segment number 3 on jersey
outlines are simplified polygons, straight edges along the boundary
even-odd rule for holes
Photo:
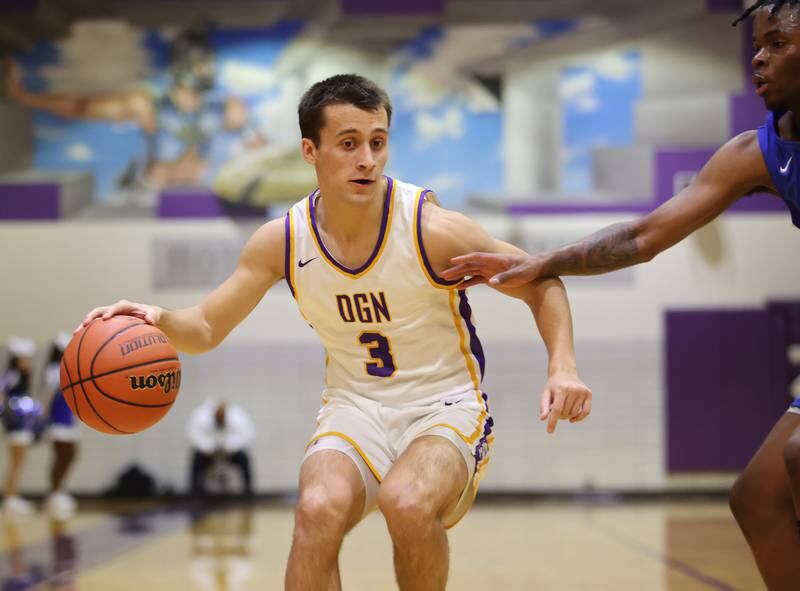
[[[365,362],[367,374],[377,377],[387,378],[392,376],[396,370],[391,350],[390,340],[379,332],[364,332],[359,337],[360,344],[368,346],[371,358],[376,360],[376,362]]]

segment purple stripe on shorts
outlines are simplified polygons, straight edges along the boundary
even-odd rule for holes
[[[427,195],[432,191],[429,190],[423,190],[420,195],[417,210],[417,218],[416,222],[417,230],[417,234],[420,252],[423,262],[428,273],[432,280],[437,284],[443,286],[453,286],[458,284],[462,280],[457,280],[449,281],[441,278],[436,274],[431,265],[427,256],[423,241],[422,226],[422,216],[423,204]]]
[[[791,408],[800,409],[800,399],[798,399],[794,401],[794,402],[791,406]]]
[[[313,232],[325,258],[339,269],[351,275],[357,275],[369,268],[378,255],[382,246],[387,238],[386,236],[394,182],[392,178],[386,176],[387,182],[387,188],[385,197],[380,229],[377,242],[369,258],[362,266],[357,269],[351,269],[338,262],[329,252],[326,248],[318,231],[315,210],[315,198],[316,192],[309,197],[309,202],[311,223]]]
[[[475,448],[475,452],[474,455],[477,467],[480,462],[485,458],[489,451],[488,439],[493,430],[494,421],[490,414],[488,415],[484,425],[483,433]],[[487,413],[489,413],[488,398],[487,394],[481,391],[483,403]]]
[[[285,280],[290,289],[292,296],[296,298],[295,289],[291,282],[291,266],[294,262],[290,260],[291,254],[291,239],[292,241],[291,233],[290,212],[287,212],[285,219]]]
[[[472,311],[466,294],[466,290],[463,289],[459,291],[460,302],[459,305],[459,311],[467,326],[470,337],[470,348],[472,353],[478,361],[481,374],[481,379],[483,379],[485,372],[485,358],[483,348],[477,333],[476,328],[472,322]]]

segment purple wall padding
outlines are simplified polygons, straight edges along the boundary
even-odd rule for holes
[[[675,179],[677,175],[686,175],[692,173],[698,173],[714,153],[716,149],[693,150],[664,150],[656,153],[655,192],[657,201],[653,206],[659,205],[673,196],[676,190]],[[781,199],[771,195],[752,195],[741,199],[728,209],[728,211],[741,212],[755,212],[788,211],[787,207]]]
[[[347,15],[368,15],[385,14],[390,15],[427,14],[440,14],[444,11],[445,0],[383,0],[379,1],[373,0],[341,0],[341,4],[342,12]]]
[[[667,468],[669,472],[704,471],[738,471],[744,467],[790,402],[782,378],[786,358],[783,340],[782,320],[765,310],[667,312],[666,317],[666,395]]]
[[[255,207],[246,205],[229,203],[219,198],[213,193],[200,188],[185,188],[164,190],[160,195],[157,210],[157,218],[198,218],[231,217],[264,218],[266,214],[265,207]]]
[[[730,132],[731,138],[743,132],[756,129],[764,124],[767,112],[762,99],[757,96],[753,91],[744,94],[730,97]]]
[[[774,301],[768,303],[767,309],[773,316],[783,327],[783,335],[784,349],[788,351],[789,347],[800,343],[800,301]],[[785,365],[782,378],[782,383],[787,392],[791,390],[791,385],[800,375],[800,366],[787,361]]]
[[[58,184],[51,183],[33,184],[9,184],[0,184],[0,220],[44,220],[57,219],[61,218],[60,197],[60,188]]]

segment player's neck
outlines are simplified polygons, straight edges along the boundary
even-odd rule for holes
[[[320,194],[315,208],[317,225],[319,229],[336,240],[340,244],[353,244],[363,240],[367,236],[371,236],[373,232],[365,231],[366,228],[379,228],[381,223],[387,190],[387,180],[383,177],[380,183],[376,183],[373,194],[364,203],[354,203],[347,199],[339,197],[334,193],[326,193],[322,184],[320,188]]]
[[[791,139],[794,141],[800,141],[800,105],[796,106],[799,108],[792,108],[790,115],[790,123]]]
[[[800,108],[792,109],[783,115],[778,123],[778,129],[781,139],[793,141],[800,141]]]

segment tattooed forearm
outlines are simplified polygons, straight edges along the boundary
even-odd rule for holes
[[[546,271],[542,275],[589,275],[605,273],[627,267],[642,262],[643,258],[636,240],[637,232],[633,224],[629,223],[620,223],[605,228],[579,242],[567,246],[553,253],[544,266]]]

